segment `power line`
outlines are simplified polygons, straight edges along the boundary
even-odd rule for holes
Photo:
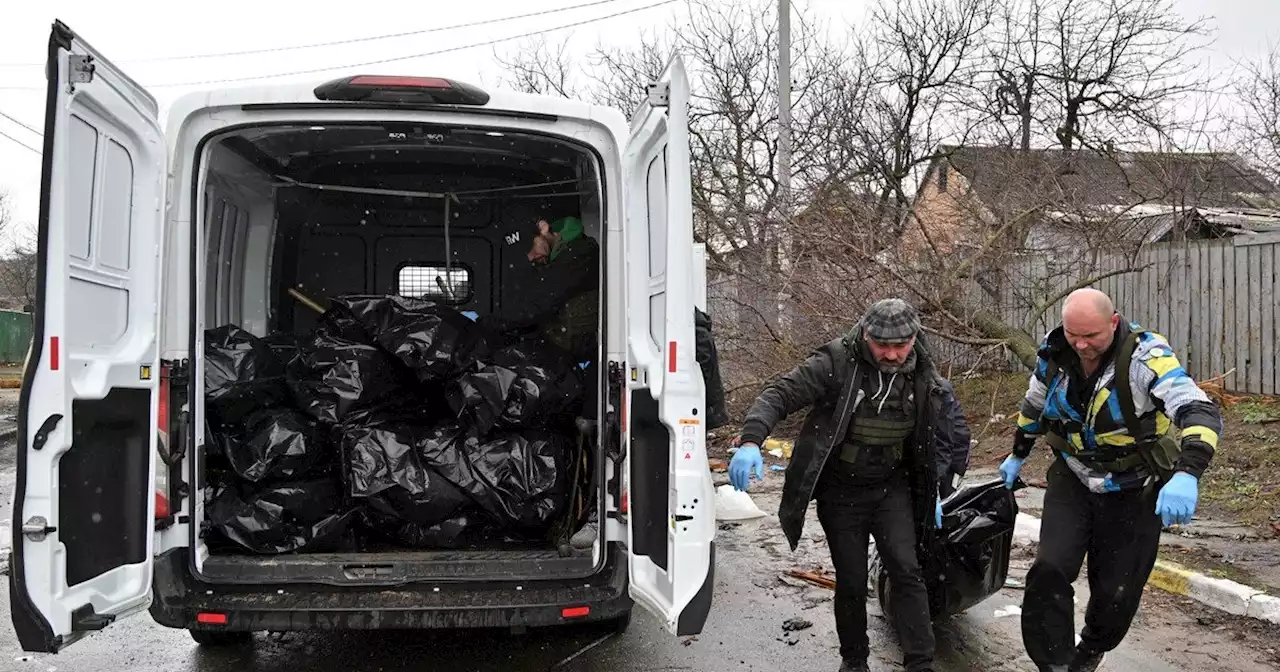
[[[41,150],[36,149],[0,130],[0,136],[11,141],[16,144],[21,146],[39,155],[42,154]]]
[[[2,117],[43,138],[43,134],[39,131],[31,126],[1,111],[0,112],[0,117]]]
[[[447,26],[388,34],[384,34],[316,43],[226,52],[154,57],[121,61],[120,64],[194,60],[244,56],[337,46],[392,39],[475,27],[560,13],[602,5],[615,3],[619,0],[597,0],[571,6],[482,20]],[[0,67],[33,67],[45,65],[42,63],[0,63]]]
[[[679,0],[663,0],[652,4],[595,18],[562,25],[555,27],[492,40],[433,51],[387,58],[369,61],[278,73],[225,79],[146,85],[152,88],[163,88],[197,86],[242,82],[310,74],[376,65],[415,59],[492,45],[590,24],[639,12],[674,3]]]

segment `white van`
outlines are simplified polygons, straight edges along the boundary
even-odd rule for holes
[[[680,59],[674,59],[628,127],[620,111],[552,97],[483,90],[441,78],[354,76],[310,86],[289,84],[206,91],[176,101],[165,132],[153,97],[59,22],[49,43],[35,332],[22,390],[10,581],[14,627],[26,651],[52,652],[145,608],[162,625],[189,630],[202,645],[236,642],[259,630],[542,626],[594,620],[626,624],[634,599],[679,636],[700,632],[711,608],[714,570],[714,493],[705,453],[704,388],[694,349],[695,270],[687,120],[690,87]],[[599,329],[597,468],[591,483],[600,511],[597,538],[583,548],[408,550],[387,547],[331,554],[223,555],[205,544],[204,330],[232,323],[254,334],[307,329],[316,317],[288,294],[300,286],[310,295],[405,294],[406,269],[446,270],[467,291],[448,295],[457,308],[481,315],[519,303],[530,287],[513,270],[523,263],[536,213],[524,186],[569,185],[548,197],[577,216],[601,249]],[[446,220],[442,199],[422,198],[421,191],[461,192],[481,187],[514,197],[456,202]]]

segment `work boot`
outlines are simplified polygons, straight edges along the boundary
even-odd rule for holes
[[[1068,672],[1094,672],[1098,670],[1105,654],[1078,648],[1071,664]]]
[[[869,672],[868,665],[864,662],[858,663],[848,660],[844,660],[838,672]]]

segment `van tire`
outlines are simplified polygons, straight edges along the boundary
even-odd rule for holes
[[[202,647],[221,648],[244,645],[251,641],[252,633],[243,631],[219,631],[191,629],[189,632],[193,640]]]

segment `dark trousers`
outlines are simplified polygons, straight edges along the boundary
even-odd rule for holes
[[[910,492],[904,478],[897,477],[882,485],[861,487],[833,493],[829,486],[819,497],[817,513],[826,535],[836,573],[835,618],[843,660],[864,663],[869,655],[866,606],[868,583],[868,549],[869,535],[875,538],[877,548],[890,577],[895,624],[908,671],[932,670],[935,642],[929,610],[927,591],[915,549],[915,532]]]
[[[1090,594],[1079,648],[1098,654],[1116,649],[1126,635],[1139,606],[1144,587],[1156,561],[1162,525],[1155,512],[1156,488],[1101,494],[1091,493],[1059,458],[1049,470],[1037,558],[1027,576],[1022,615],[1023,642],[1032,661],[1041,667],[1070,664],[1075,652],[1074,591],[1072,584],[1078,577],[1087,554]]]

